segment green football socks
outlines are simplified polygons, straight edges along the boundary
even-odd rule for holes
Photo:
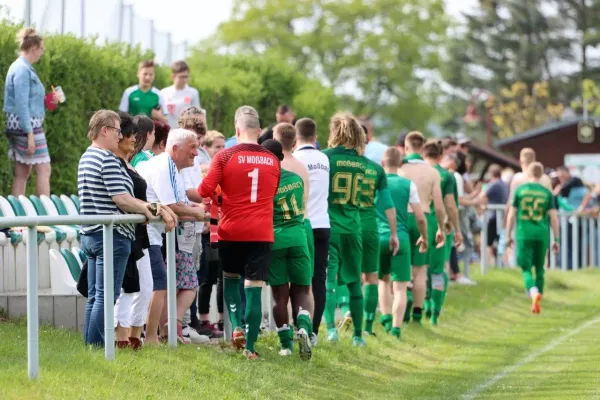
[[[350,310],[353,322],[354,328],[354,337],[362,337],[363,313],[363,298],[361,286],[360,282],[354,282],[350,284],[349,283],[348,287],[350,295]]]
[[[225,302],[227,307],[230,320],[232,325],[232,329],[242,326],[242,309],[241,305],[240,282],[240,277],[235,278],[224,276],[223,286]]]
[[[277,332],[280,342],[282,350],[283,349],[287,348],[291,350],[292,348],[293,350],[293,333],[292,335],[293,329],[287,325],[287,324],[280,328],[277,328]]]
[[[390,333],[398,339],[402,338],[401,337],[401,328],[395,327],[393,327]]]
[[[350,296],[349,291],[347,285],[339,285],[336,289],[336,293],[337,305],[340,309],[343,318],[350,309]]]
[[[375,319],[377,306],[378,302],[378,284],[366,284],[364,290],[365,294],[364,307],[366,321],[365,324],[365,331],[372,334],[373,328],[373,323]]]
[[[525,287],[528,293],[529,293],[531,289],[535,286],[536,286],[531,270],[531,268],[522,268],[522,275]]]
[[[326,324],[328,330],[336,328],[335,320],[336,300],[336,292],[337,284],[334,282],[326,282],[326,301],[324,313],[324,317]]]
[[[297,325],[298,329],[303,329],[310,335],[312,332],[312,323],[310,315],[310,313],[306,310],[301,309],[298,314],[297,319]]]
[[[392,327],[393,316],[390,314],[380,315],[380,322],[386,332],[390,332],[390,331]]]
[[[262,287],[245,287],[246,303],[246,307],[245,320],[248,326],[246,338],[246,349],[254,353],[254,345],[258,338],[262,316],[262,298],[261,300]]]

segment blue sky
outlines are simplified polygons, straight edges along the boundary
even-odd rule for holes
[[[125,0],[125,4],[133,6],[136,17],[134,21],[136,27],[135,31],[141,36],[150,27],[150,20],[154,20],[154,28],[163,32],[171,32],[174,41],[187,41],[192,43],[205,38],[214,32],[219,24],[229,18],[233,0]],[[118,0],[85,0],[86,8],[86,31],[116,36]],[[62,0],[30,0],[33,5],[32,17],[37,26],[52,31],[60,30],[60,13]],[[83,0],[64,0],[66,12],[65,30],[75,33],[80,32],[80,6]],[[446,0],[447,10],[453,15],[458,16],[461,10],[471,7],[476,4],[477,0]],[[11,15],[16,19],[22,19],[25,0],[2,0],[1,4],[8,7],[11,11]],[[125,32],[126,38],[129,33]]]

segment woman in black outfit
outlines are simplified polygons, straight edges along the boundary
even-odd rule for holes
[[[120,296],[115,307],[115,321],[117,348],[131,347],[136,350],[142,346],[141,335],[144,326],[153,289],[153,282],[149,256],[148,252],[149,242],[146,226],[139,223],[136,227],[136,238],[132,245],[131,252],[128,262]],[[135,135],[137,131],[137,126],[129,114],[120,112],[122,137],[119,143],[119,150],[115,153],[127,171],[133,182],[135,198],[147,204],[146,192],[147,186],[145,181],[129,163],[135,152]],[[175,217],[169,209],[153,203],[149,205],[154,214],[162,217],[166,224],[166,231],[171,230],[175,225]]]

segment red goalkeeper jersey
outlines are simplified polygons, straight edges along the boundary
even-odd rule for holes
[[[198,190],[201,197],[212,197],[218,184],[221,189],[222,202],[221,209],[221,219],[219,223],[218,234],[219,241],[245,241],[274,242],[273,221],[273,200],[279,184],[280,174],[280,163],[276,156],[265,148],[257,144],[240,144],[220,152],[213,158],[208,174],[203,180]]]

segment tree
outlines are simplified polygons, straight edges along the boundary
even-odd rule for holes
[[[572,46],[579,55],[579,72],[582,81],[596,74],[596,76],[600,75],[600,57],[591,55],[591,49],[600,46],[600,0],[552,0],[556,7],[568,30],[574,33],[573,37]]]
[[[224,48],[231,51],[264,55],[269,54],[296,65],[299,70],[335,89],[344,101],[343,105],[358,114],[365,114],[375,120],[383,120],[395,129],[410,128],[423,128],[433,112],[433,107],[422,99],[428,95],[422,84],[427,78],[422,72],[439,67],[439,49],[444,40],[447,23],[442,0],[299,0],[292,2],[284,0],[235,0],[232,21],[221,24],[216,37],[203,45]]]
[[[575,111],[579,113],[583,113],[584,101],[585,101],[588,113],[588,115],[600,118],[600,88],[596,85],[594,81],[587,79],[582,82],[582,99],[578,99],[571,102],[571,106]]]
[[[510,87],[501,90],[501,96],[490,96],[487,100],[485,106],[489,108],[491,112],[493,121],[497,129],[498,136],[501,138],[507,138],[512,136],[546,124],[549,122],[559,120],[564,111],[564,106],[554,101],[551,97],[548,84],[547,82],[536,83],[530,87],[523,82],[517,82]]]
[[[468,90],[479,87],[496,92],[519,81],[531,87],[535,82],[548,81],[552,87],[555,72],[552,66],[556,59],[572,59],[571,40],[563,35],[564,24],[558,15],[552,15],[543,10],[548,1],[540,0],[508,0],[502,1],[480,0],[479,8],[473,13],[464,15],[467,21],[466,32],[456,37],[449,47],[450,59],[443,71],[446,80],[452,85]]]

